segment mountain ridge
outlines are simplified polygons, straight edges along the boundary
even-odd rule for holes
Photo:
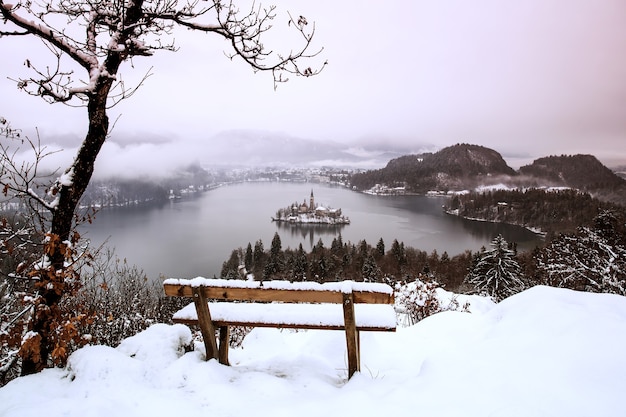
[[[379,185],[389,188],[400,188],[409,193],[423,194],[433,190],[442,191],[457,191],[498,184],[503,184],[513,187],[566,187],[588,192],[603,200],[617,202],[623,202],[626,189],[626,180],[612,171],[592,155],[566,155],[541,157],[522,167],[517,171],[510,167],[497,151],[482,146],[463,143],[444,148],[437,152],[406,155],[390,160],[384,168],[354,174],[351,179],[351,184],[356,190],[365,191]]]

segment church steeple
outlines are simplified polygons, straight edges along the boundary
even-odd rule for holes
[[[315,210],[314,199],[314,197],[313,190],[311,190],[310,200],[310,204],[309,208],[311,211]]]

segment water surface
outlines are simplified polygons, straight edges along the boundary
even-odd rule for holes
[[[83,227],[86,237],[98,244],[108,239],[109,245],[116,248],[117,255],[142,268],[150,277],[157,278],[161,275],[172,277],[218,276],[223,262],[228,259],[232,250],[252,244],[261,239],[267,251],[275,232],[279,233],[283,247],[297,248],[300,242],[307,251],[321,239],[327,248],[340,232],[344,241],[356,243],[364,239],[374,247],[382,237],[388,251],[394,238],[405,244],[429,252],[436,250],[441,254],[446,250],[450,256],[469,250],[479,250],[500,233],[508,242],[518,242],[518,249],[531,249],[541,240],[538,236],[520,227],[484,222],[469,221],[445,214],[441,207],[448,200],[444,197],[406,196],[375,196],[355,192],[342,187],[333,187],[311,183],[260,182],[225,186],[200,194],[195,198],[172,201],[161,206],[108,209],[100,211],[93,224]],[[350,218],[352,224],[342,226],[292,225],[270,221],[277,210],[296,202],[308,201],[312,189],[317,203],[342,210],[344,215]]]

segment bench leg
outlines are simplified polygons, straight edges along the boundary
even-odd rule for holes
[[[230,331],[229,326],[223,326],[219,328],[219,341],[220,339],[219,348],[219,362],[225,365],[229,365],[228,357],[229,347]]]
[[[214,359],[218,359],[218,352],[215,334],[215,328],[212,322],[208,306],[208,302],[201,288],[193,288],[193,298],[197,313],[199,326],[202,334],[206,352],[206,360]]]
[[[360,335],[356,328],[356,323],[354,309],[354,301],[352,293],[343,293],[343,299],[344,321],[346,332],[348,367],[348,375],[350,379],[356,371],[360,371]]]

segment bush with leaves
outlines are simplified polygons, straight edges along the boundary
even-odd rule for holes
[[[424,282],[419,280],[407,283],[397,283],[395,290],[395,307],[399,317],[399,322],[408,325],[412,325],[434,314],[445,311],[458,311],[469,312],[469,304],[461,305],[455,296],[446,300],[438,294],[442,287],[435,281]]]
[[[137,333],[158,322],[171,323],[172,314],[183,306],[184,300],[173,297],[165,297],[160,282],[149,279],[142,270],[116,257],[112,250],[103,249],[92,255],[83,249],[81,257],[75,257],[74,267],[64,270],[65,284],[72,287],[51,312],[55,320],[55,327],[51,329],[50,339],[54,342],[47,366],[63,366],[71,353],[83,345],[96,343],[115,347],[124,339]],[[19,375],[23,355],[30,355],[38,360],[38,340],[30,341],[38,336],[28,331],[28,320],[37,310],[37,301],[41,296],[38,290],[40,285],[39,281],[25,281],[23,277],[4,276],[0,283],[0,379],[0,386]],[[67,271],[73,271],[75,275],[67,276]]]
[[[14,367],[20,367],[23,374],[26,362],[36,370],[49,366],[63,366],[72,351],[88,342],[79,330],[90,322],[92,317],[83,305],[76,305],[72,308],[65,308],[64,303],[78,294],[82,287],[79,272],[87,260],[87,252],[79,248],[76,241],[60,243],[56,235],[47,234],[44,241],[44,255],[39,261],[25,266],[20,274],[10,274],[2,280],[3,295],[0,340],[0,362],[4,380],[15,372]],[[61,251],[66,267],[60,271],[46,262],[49,256],[53,256]],[[34,332],[32,328],[37,325],[41,326],[39,332]],[[53,303],[47,302],[51,299],[59,300]],[[45,337],[46,343],[40,343]],[[42,321],[48,324],[41,325]]]
[[[67,300],[63,307],[67,309],[84,308],[93,319],[80,329],[81,333],[96,343],[116,347],[122,340],[139,332],[157,322],[171,322],[171,312],[181,307],[181,302],[178,298],[165,298],[160,282],[149,279],[143,270],[120,259],[109,249],[105,249],[102,253],[95,257],[90,266],[82,271],[84,284],[75,297]]]

